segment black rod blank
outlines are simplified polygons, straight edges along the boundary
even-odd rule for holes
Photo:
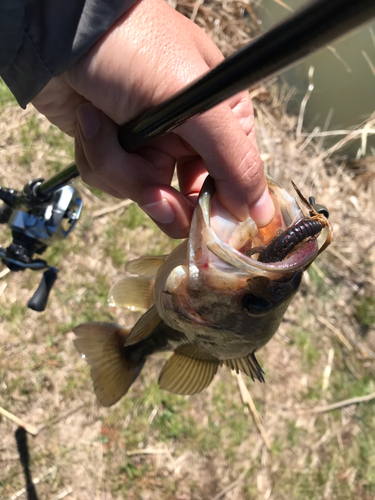
[[[73,164],[68,167],[51,178],[51,179],[43,181],[37,188],[37,194],[42,197],[48,197],[54,192],[61,188],[72,181],[75,178],[79,176],[79,172],[75,164]]]
[[[119,142],[126,151],[131,152],[144,145],[151,139],[167,133],[191,118],[211,108],[240,91],[254,86],[328,44],[337,38],[375,17],[375,0],[315,0],[270,30],[230,57],[197,81],[173,96],[122,127],[119,132]]]

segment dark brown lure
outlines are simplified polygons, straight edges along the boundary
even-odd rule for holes
[[[273,238],[267,246],[258,247],[244,253],[248,256],[255,253],[259,253],[258,261],[268,263],[280,262],[295,248],[297,244],[304,240],[305,238],[314,236],[320,233],[324,226],[319,220],[304,218],[289,227],[280,234]]]
[[[326,242],[319,251],[320,254],[329,244],[332,238],[332,229],[328,221],[328,210],[323,205],[316,205],[313,196],[307,201],[293,182],[292,183],[302,203],[309,209],[311,217],[298,220],[296,223],[290,226],[284,231],[280,232],[265,246],[261,246],[253,248],[244,252],[248,256],[255,254],[259,254],[257,261],[265,263],[271,263],[280,262],[285,259],[290,252],[301,242],[306,238],[318,235],[325,226],[329,229],[329,233]]]

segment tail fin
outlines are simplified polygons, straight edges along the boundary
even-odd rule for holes
[[[124,346],[128,331],[115,324],[103,323],[85,323],[78,326],[73,330],[77,337],[74,341],[76,348],[83,356],[90,366],[95,393],[99,401],[102,405],[107,407],[116,403],[121,397],[125,395],[143,367],[144,361],[133,361],[130,356],[126,356],[126,349]]]

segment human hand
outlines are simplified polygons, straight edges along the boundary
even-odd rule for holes
[[[253,109],[247,92],[240,93],[209,111],[176,128],[173,132],[154,140],[134,153],[127,153],[120,146],[118,140],[119,125],[126,123],[167,98],[221,62],[223,58],[219,50],[205,33],[193,23],[170,7],[164,0],[141,0],[119,20],[77,63],[65,73],[53,79],[33,101],[34,106],[50,120],[68,134],[75,137],[76,162],[84,182],[120,198],[129,197],[140,205],[166,234],[178,238],[187,236],[195,201],[207,172],[214,178],[219,200],[230,211],[242,221],[250,214],[259,227],[265,225],[273,218],[274,208],[268,192],[255,137]],[[179,192],[170,186],[176,164],[179,183]]]

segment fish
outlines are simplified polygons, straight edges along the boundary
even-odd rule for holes
[[[201,189],[194,212],[188,237],[168,255],[144,256],[128,262],[126,266],[127,275],[111,288],[108,301],[111,305],[146,311],[131,329],[124,328],[116,324],[95,322],[84,323],[74,328],[76,348],[89,365],[95,393],[100,404],[106,407],[113,405],[125,395],[140,373],[148,357],[159,352],[173,351],[160,372],[158,383],[161,388],[175,394],[190,395],[198,393],[209,386],[220,366],[224,366],[264,383],[264,373],[256,358],[256,353],[271,340],[300,285],[303,273],[314,260],[329,244],[332,238],[332,228],[325,216],[317,212],[295,186],[299,198],[310,214],[305,214],[295,198],[272,179],[267,177],[268,188],[275,206],[275,216],[267,226],[259,229],[250,217],[243,221],[238,220],[219,203],[213,179],[208,175]],[[328,233],[324,244],[319,247],[318,238],[323,228],[328,228]],[[280,250],[283,241],[289,241],[288,249]],[[262,262],[262,255],[267,255],[266,262]]]

